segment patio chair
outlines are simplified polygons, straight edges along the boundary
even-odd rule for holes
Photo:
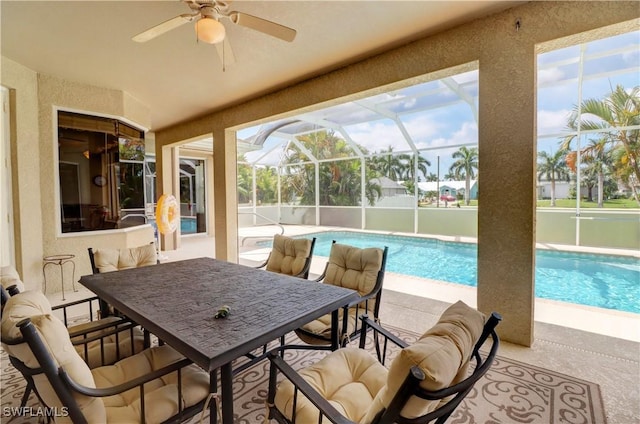
[[[499,346],[499,338],[494,329],[501,319],[499,314],[493,312],[485,324],[484,315],[461,302],[457,302],[445,311],[436,325],[426,332],[412,345],[407,344],[367,317],[362,315],[363,326],[371,327],[374,334],[383,336],[385,349],[377,358],[364,350],[366,338],[365,331],[361,333],[359,348],[347,347],[332,352],[316,363],[298,372],[275,353],[268,355],[271,362],[267,405],[269,418],[279,422],[304,424],[325,422],[344,423],[426,423],[434,420],[438,423],[444,422],[492,365]],[[395,345],[402,349],[394,356],[388,369],[384,365],[388,346]],[[479,350],[490,334],[492,341],[489,351],[484,357]],[[475,368],[469,373],[469,363],[475,360]],[[281,380],[279,372],[286,378]]]
[[[149,342],[141,330],[129,319],[113,316],[100,319],[95,319],[97,309],[95,304],[100,301],[96,295],[88,298],[53,306],[52,311],[61,311],[63,322],[77,348],[78,352],[88,365],[92,368],[99,366],[112,364],[118,360],[141,351],[149,346]],[[9,297],[24,291],[24,285],[16,271],[13,285],[7,288],[3,295]],[[120,330],[111,335],[105,336],[95,340],[82,343],[80,339],[85,340],[96,336],[104,330],[109,331],[112,327]],[[80,313],[78,308],[87,307],[87,314]]]
[[[154,242],[140,246],[131,248],[112,249],[104,248],[97,249],[87,248],[93,274],[117,271],[127,269],[155,265],[159,262]],[[100,299],[100,312],[102,318],[119,314],[113,308],[104,301]]]
[[[361,332],[357,317],[367,312],[376,322],[378,319],[388,248],[359,248],[334,242],[332,245],[328,262],[323,273],[316,281],[359,291],[360,297],[344,307],[339,314],[342,326],[338,328],[340,336],[340,345],[345,346],[350,340]],[[318,346],[331,344],[331,314],[327,314],[303,326],[295,331],[298,337],[307,344]]]
[[[130,320],[123,317],[117,317],[113,316],[101,319],[94,320],[94,304],[99,300],[97,295],[89,298],[54,306],[51,311],[62,311],[64,324],[67,329],[73,345],[77,352],[90,368],[112,364],[121,359],[142,351],[150,345],[149,337],[143,333],[137,325]],[[14,284],[6,289],[2,288],[2,312],[9,298],[20,293],[19,286]],[[27,401],[34,386],[28,377],[29,372],[25,370],[23,374],[28,382],[21,403],[21,407],[25,406]],[[70,325],[71,319],[69,309],[75,308],[74,321],[87,319],[90,321]],[[78,315],[77,308],[85,304],[88,308],[88,315]],[[15,368],[19,369],[20,365],[11,358],[10,359]],[[20,286],[25,286],[20,280]]]
[[[144,422],[149,423],[178,422],[190,417],[202,410],[210,391],[209,375],[167,345],[151,348],[119,361],[113,365],[90,369],[72,346],[71,339],[64,325],[52,312],[49,302],[42,293],[35,291],[26,291],[10,298],[5,305],[1,323],[3,347],[18,366],[20,371],[29,376],[42,403],[53,410],[68,413],[68,417],[56,417],[56,422],[84,423],[89,422]]]
[[[0,267],[0,283],[6,290],[10,287],[15,285],[19,291],[24,291],[25,289],[24,285],[16,269],[10,265]]]
[[[316,239],[315,237],[311,240],[302,238],[297,239],[277,234],[274,236],[272,249],[266,261],[260,265],[254,267],[260,269],[264,268],[268,271],[299,277],[307,280],[309,273]]]

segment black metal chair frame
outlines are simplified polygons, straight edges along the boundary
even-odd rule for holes
[[[179,413],[163,423],[178,423],[192,417],[203,410],[207,398],[187,408],[182,409],[182,396],[181,369],[192,364],[191,360],[185,359],[164,367],[144,376],[138,377],[116,386],[105,388],[92,388],[84,386],[74,381],[65,371],[62,367],[58,367],[45,346],[36,329],[28,317],[17,324],[22,334],[22,338],[2,341],[7,344],[18,344],[26,341],[41,367],[37,369],[31,369],[27,367],[17,359],[13,358],[19,369],[28,380],[42,404],[45,405],[35,389],[31,375],[43,373],[45,374],[59,399],[68,410],[69,415],[74,423],[88,423],[72,394],[76,392],[91,397],[103,397],[112,396],[138,387],[141,395],[141,422],[145,423],[144,384],[174,372],[178,373],[178,402]],[[97,337],[91,337],[81,340],[85,343],[122,331],[122,328],[101,334]],[[91,328],[90,332],[96,330]],[[27,400],[23,398],[23,403]]]
[[[125,317],[115,321],[100,323],[96,321],[96,325],[80,330],[69,327],[67,308],[88,303],[90,321],[94,323],[93,303],[100,299],[96,296],[51,307],[52,310],[62,310],[64,326],[69,328],[69,336],[74,346],[84,346],[84,358],[88,358],[88,344],[93,341],[100,340],[101,365],[105,365],[104,344],[104,339],[109,336],[114,335],[116,340],[116,357],[121,359],[120,348],[120,338],[124,331],[129,331],[132,353],[134,349],[134,328],[139,325]],[[31,390],[35,393],[41,403],[45,405],[35,387],[32,376],[43,372],[42,368],[34,369],[29,368],[15,357],[8,355],[11,363],[23,376],[26,382],[25,392],[22,397],[20,407],[26,406]],[[16,285],[12,285],[6,289],[1,288],[2,302],[2,310],[10,297],[20,293]],[[1,342],[10,345],[24,343],[22,339],[11,340],[3,337]],[[144,347],[150,347],[150,341],[145,331]]]
[[[445,422],[477,382],[490,368],[498,351],[499,341],[495,328],[502,319],[499,313],[493,312],[486,322],[482,333],[475,345],[470,359],[476,363],[472,373],[459,383],[437,391],[430,391],[420,388],[420,382],[426,378],[423,372],[418,366],[413,366],[387,408],[380,411],[373,421],[373,424],[403,423],[410,424],[421,424],[434,421],[439,424]],[[341,424],[354,423],[343,416],[277,353],[273,352],[268,356],[271,362],[267,402],[269,413],[269,419],[274,419],[282,424],[294,424],[297,398],[300,392],[320,410],[319,423],[325,416],[330,422]],[[408,343],[395,336],[365,315],[361,316],[363,330],[360,335],[359,347],[364,349],[366,340],[366,327],[371,327],[376,338],[379,334],[384,338],[383,352],[377,351],[377,358],[384,366],[390,342],[400,348],[408,347]],[[294,414],[291,422],[275,407],[274,402],[278,379],[278,372],[280,372],[295,385],[293,405]],[[413,395],[428,400],[441,400],[451,397],[447,402],[425,415],[411,419],[402,417],[400,414],[405,404]],[[480,349],[490,335],[493,343],[483,360]],[[288,347],[284,346],[282,351]]]
[[[316,239],[317,238],[313,237],[311,243],[310,251],[308,255],[305,259],[305,263],[301,272],[293,276],[305,279],[308,279],[309,274],[315,245]],[[272,252],[270,252],[268,257],[263,263],[259,265],[253,268],[260,269],[265,268],[267,265],[271,256]]]
[[[355,315],[367,314],[369,310],[369,301],[374,298],[375,304],[373,311],[373,318],[377,323],[379,320],[379,313],[387,258],[388,248],[386,245],[383,250],[381,266],[378,272],[375,285],[371,291],[355,300],[343,307],[343,318],[342,327],[340,331],[340,343],[342,347],[346,346],[349,342],[363,331],[366,333],[366,328],[358,326],[358,320],[356,320],[356,325],[353,332],[347,334],[348,330],[349,308],[355,308]],[[314,334],[306,331],[301,327],[297,331],[314,338],[325,341],[319,338]],[[327,263],[323,272],[315,281],[322,282],[325,277],[329,263]],[[301,347],[315,349],[328,349],[329,347],[315,345],[311,347],[296,345],[296,347]],[[365,303],[362,313],[361,311],[361,304]],[[332,244],[337,243],[334,239]]]

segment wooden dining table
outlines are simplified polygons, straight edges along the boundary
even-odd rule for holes
[[[220,372],[222,423],[227,424],[233,423],[233,401],[232,384],[234,372],[233,361],[243,357],[311,321],[328,313],[332,314],[333,349],[338,348],[338,310],[357,298],[357,291],[284,275],[210,258],[198,258],[81,277],[80,283],[186,357],[211,374],[211,393],[217,392],[217,373]],[[212,401],[210,417],[212,424],[217,421],[216,403]],[[215,318],[216,313],[224,306],[228,307],[229,313],[225,318]]]

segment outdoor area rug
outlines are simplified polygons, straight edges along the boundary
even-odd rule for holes
[[[491,369],[477,384],[449,419],[449,423],[606,423],[599,386],[593,383],[503,357],[498,356]],[[269,361],[265,360],[239,374],[234,381],[234,411],[237,416],[235,422],[241,424],[256,424],[264,422],[266,411],[265,403],[269,370]],[[18,407],[23,393],[25,384],[19,372],[12,367],[4,350],[0,350],[1,370],[1,411],[0,422],[17,424],[42,422],[40,418],[12,416],[10,407]],[[288,350],[284,358],[296,369],[304,368],[322,358],[328,352],[303,350]],[[410,343],[416,340],[417,334],[392,327],[393,332]],[[32,394],[28,403],[34,412],[38,406],[38,399]],[[198,415],[188,422],[194,424],[199,423],[202,416]],[[294,335],[288,335],[287,343],[298,342]],[[356,340],[352,345],[357,346]]]

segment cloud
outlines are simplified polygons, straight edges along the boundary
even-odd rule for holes
[[[353,125],[344,128],[354,142],[367,148],[370,152],[377,151],[387,150],[389,146],[393,146],[395,151],[407,151],[409,148],[400,130],[394,122],[390,120],[381,120]]]
[[[565,77],[565,73],[558,67],[553,68],[540,70],[538,72],[538,85],[543,85],[549,83],[557,82],[561,80]]]
[[[559,110],[539,110],[537,113],[537,122],[538,126],[537,131],[539,137],[548,134],[554,134],[565,131],[568,119],[572,111],[568,109],[561,109]]]

